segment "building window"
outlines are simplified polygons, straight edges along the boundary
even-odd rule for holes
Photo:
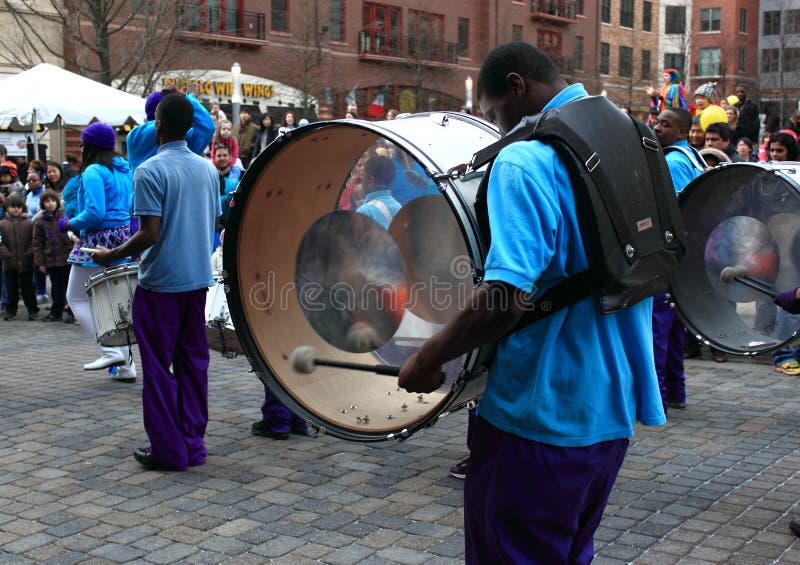
[[[709,8],[700,10],[700,32],[707,32],[720,31],[721,27],[721,8]]]
[[[686,29],[686,10],[685,6],[666,6],[665,15],[665,34],[684,34]]]
[[[606,43],[601,43],[600,62],[600,73],[606,75],[610,74],[610,44]]]
[[[187,29],[191,31],[239,35],[239,28],[237,18],[238,14],[235,7],[228,7],[225,2],[218,0],[189,0],[186,11]],[[151,2],[144,0],[137,0],[131,7],[132,13],[148,13],[152,7]]]
[[[523,30],[523,26],[514,24],[513,26],[512,24],[512,41],[522,41]]]
[[[329,39],[333,41],[345,41],[344,23],[345,21],[344,12],[345,8],[344,4],[344,0],[329,0],[330,14],[329,35]]]
[[[465,57],[469,57],[469,19],[465,18],[458,18],[457,39],[457,52],[458,56]]]
[[[739,33],[747,33],[747,22],[748,14],[747,9],[741,8],[740,12]]]
[[[648,32],[652,30],[652,2],[648,1],[643,1],[643,17],[642,24],[643,30]]]
[[[696,74],[699,76],[720,76],[720,48],[699,48],[699,54]]]
[[[604,23],[611,23],[611,0],[602,0],[601,5],[601,21]]]
[[[785,34],[796,34],[800,33],[800,10],[795,9],[791,10],[787,10],[783,13],[784,19],[784,30],[783,30]]]
[[[409,54],[413,56],[420,56],[425,59],[432,60],[441,60],[444,56],[444,15],[418,10],[409,10],[408,35],[408,46]]]
[[[746,47],[739,47],[738,52],[738,72],[746,72]]]
[[[575,36],[574,40],[573,59],[573,64],[575,69],[579,70],[583,69],[583,36]]]
[[[584,15],[584,0],[576,0],[575,5],[575,10],[577,15]]]
[[[643,50],[641,57],[641,80],[651,80],[651,50]]]
[[[271,0],[271,31],[288,32],[288,5],[287,7],[288,0]]]
[[[676,53],[668,53],[664,55],[664,68],[671,68],[675,69],[682,75],[684,70],[685,58],[684,54]]]
[[[783,53],[782,70],[784,72],[792,72],[800,70],[800,48],[792,47],[788,48],[785,48]]]
[[[775,72],[779,71],[779,49],[765,49],[761,51],[761,71],[765,73]]]
[[[763,35],[779,35],[781,26],[781,11],[764,11],[763,30]]]
[[[620,26],[622,27],[633,28],[634,22],[634,0],[621,0],[620,7]]]
[[[544,30],[538,30],[538,36],[537,47],[544,52],[558,65],[560,61],[562,45],[562,39],[560,33]]]
[[[360,34],[361,50],[366,53],[384,55],[397,56],[401,54],[400,40],[401,34],[401,8],[368,2],[364,2],[362,6],[362,30]]]
[[[621,46],[619,48],[619,77],[632,77],[633,57],[633,50],[631,47]]]

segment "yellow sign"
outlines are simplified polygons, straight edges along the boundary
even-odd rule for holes
[[[199,94],[230,97],[233,93],[233,87],[231,82],[205,81],[164,77],[162,81],[162,86],[173,85],[184,91],[191,85],[197,85]],[[243,98],[272,98],[274,95],[274,86],[261,84],[246,83],[241,85]]]

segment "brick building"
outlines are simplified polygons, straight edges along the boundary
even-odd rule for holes
[[[377,95],[385,92],[385,109],[392,107],[407,112],[461,108],[465,105],[467,77],[476,78],[485,53],[498,44],[518,38],[533,43],[548,53],[569,81],[583,80],[591,92],[598,93],[600,89],[596,67],[598,32],[596,0],[535,0],[499,2],[480,0],[396,0],[391,3],[355,0],[271,0],[243,0],[223,2],[191,0],[186,3],[185,29],[180,34],[180,42],[191,42],[192,52],[184,59],[175,60],[164,70],[166,81],[201,82],[201,99],[220,102],[224,110],[229,109],[231,90],[230,67],[238,61],[251,96],[244,92],[243,106],[267,110],[279,116],[290,107],[309,117],[339,117],[344,114],[347,98],[354,91],[361,115]]]
[[[759,60],[761,99],[764,104],[764,111],[770,118],[770,127],[781,126],[788,126],[791,115],[800,108],[800,38],[800,0],[761,0],[759,18],[755,25],[760,25],[759,52]]]
[[[692,33],[691,48],[691,56],[693,76],[691,92],[702,83],[711,81],[718,82],[717,91],[720,96],[726,96],[734,93],[735,85],[741,83],[750,87],[751,95],[757,90],[758,76],[758,22],[759,0],[693,0],[691,26]]]
[[[649,100],[643,89],[648,85],[659,86],[661,70],[658,60],[659,48],[659,0],[599,0],[600,40],[597,63],[601,91],[605,91],[610,100],[621,107],[627,107],[637,116],[647,115]]]

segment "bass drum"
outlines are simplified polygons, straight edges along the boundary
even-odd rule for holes
[[[706,343],[730,354],[751,355],[769,352],[790,342],[799,334],[769,295],[800,286],[800,163],[788,162],[767,163],[742,163],[721,166],[703,174],[687,186],[680,195],[679,202],[688,236],[688,251],[678,268],[671,285],[677,312],[688,329]]]
[[[430,113],[382,122],[343,120],[316,123],[288,132],[269,145],[250,167],[234,197],[226,227],[223,257],[231,316],[246,355],[264,383],[290,410],[329,434],[356,442],[403,438],[435,422],[437,418],[476,400],[484,392],[486,375],[479,362],[484,350],[476,350],[445,366],[445,383],[435,392],[423,395],[411,394],[397,386],[397,378],[318,365],[309,375],[297,372],[289,359],[298,346],[312,346],[318,360],[399,366],[461,309],[473,286],[473,269],[482,269],[485,254],[478,235],[473,208],[481,170],[468,179],[446,173],[500,137],[495,126],[465,113]]]

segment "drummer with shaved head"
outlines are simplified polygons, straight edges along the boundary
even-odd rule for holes
[[[187,146],[186,133],[192,127],[193,113],[192,103],[180,94],[168,94],[160,101],[155,112],[155,135],[159,146],[157,154],[140,165],[134,173],[134,214],[140,218],[140,230],[124,244],[112,250],[102,249],[93,256],[97,263],[108,264],[122,257],[141,254],[138,285],[133,302],[133,323],[140,350],[144,375],[142,396],[144,424],[151,446],[135,450],[134,459],[147,469],[182,470],[204,463],[207,453],[203,440],[208,418],[207,395],[208,345],[205,329],[205,306],[207,289],[214,284],[210,264],[216,219],[221,215],[218,175],[212,164],[191,151]]]
[[[586,297],[514,332],[528,305],[556,283],[588,267],[588,244],[582,238],[571,179],[564,161],[550,144],[538,140],[512,142],[499,152],[489,173],[487,198],[491,243],[485,263],[484,282],[476,287],[463,310],[403,365],[398,383],[411,392],[431,392],[439,387],[442,364],[478,347],[497,341],[497,352],[491,364],[487,384],[474,429],[464,493],[466,559],[468,563],[590,563],[594,554],[593,539],[638,419],[645,425],[662,425],[665,421],[653,366],[650,303],[648,299],[613,314],[603,315],[596,296]],[[528,43],[514,42],[494,48],[483,62],[476,89],[482,114],[507,134],[524,118],[588,96],[582,84],[567,85],[547,55]]]

